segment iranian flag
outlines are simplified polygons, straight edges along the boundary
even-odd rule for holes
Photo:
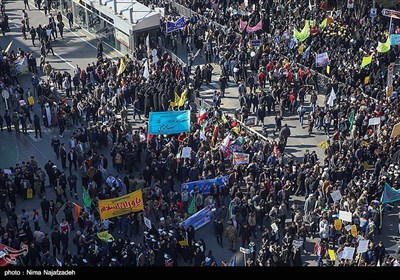
[[[207,110],[205,108],[201,108],[199,112],[198,121],[199,126],[203,120],[207,117]]]

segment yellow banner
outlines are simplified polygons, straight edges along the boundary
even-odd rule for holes
[[[101,220],[103,220],[122,215],[144,210],[142,191],[138,190],[123,196],[111,199],[103,200],[99,200],[99,208],[100,216]]]

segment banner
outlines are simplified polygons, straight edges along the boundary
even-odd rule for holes
[[[18,250],[4,244],[0,243],[0,253],[1,251],[0,258],[0,267],[4,267],[9,265],[15,265],[17,264],[17,260],[19,256],[26,256],[28,252],[28,246],[24,244],[20,247],[22,248]]]
[[[357,249],[357,253],[363,253],[368,251],[369,240],[367,239],[365,240],[359,240],[359,243]]]
[[[174,22],[168,21],[166,23],[166,32],[168,33],[185,28],[185,19],[186,18],[182,17],[180,18]]]
[[[339,219],[340,219],[347,222],[352,222],[352,214],[351,212],[343,211],[340,210],[339,213]]]
[[[329,64],[330,62],[329,57],[327,52],[323,52],[325,53],[317,54],[316,57],[316,67],[323,67]]]
[[[196,181],[185,183],[181,185],[181,191],[182,193],[185,187],[186,187],[189,192],[193,190],[195,186],[197,186],[199,191],[201,191],[203,195],[204,194],[208,194],[210,191],[210,187],[215,183],[220,187],[226,182],[228,181],[228,176],[224,176],[219,178],[213,179],[211,179]]]
[[[247,164],[249,163],[250,155],[246,153],[240,153],[234,152],[233,155],[233,164],[236,165],[243,164]]]
[[[399,45],[400,43],[400,34],[391,34],[390,37],[390,43],[391,47],[393,45]]]
[[[107,219],[134,212],[140,211],[144,209],[142,191],[141,189],[137,190],[137,191],[115,198],[104,200],[99,200],[99,211],[101,220]]]
[[[210,217],[212,213],[214,208],[214,204],[212,204],[195,213],[188,218],[184,221],[182,222],[186,230],[191,224],[194,228],[196,230],[206,224],[210,222]]]
[[[155,135],[160,134],[177,134],[183,132],[190,132],[190,110],[185,110],[183,111],[176,111],[154,112],[150,112],[149,119],[149,134]]]
[[[389,203],[394,202],[400,200],[400,190],[396,190],[391,187],[386,183],[385,183],[383,192],[382,193],[380,201],[383,203]]]

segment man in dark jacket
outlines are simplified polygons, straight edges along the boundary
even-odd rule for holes
[[[43,218],[46,224],[47,224],[49,219],[50,203],[44,196],[41,202],[41,209]]]
[[[39,133],[40,138],[42,138],[42,134],[40,120],[39,116],[36,113],[34,116],[34,124],[35,134],[35,138],[38,138],[38,131]]]
[[[56,257],[57,255],[57,250],[59,255],[60,254],[61,248],[61,235],[58,226],[56,226],[55,225],[54,230],[51,234],[51,240],[53,251],[53,257]]]

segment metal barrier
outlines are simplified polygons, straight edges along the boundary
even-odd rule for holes
[[[161,45],[161,49],[166,52],[171,56],[172,60],[176,61],[177,62],[181,65],[184,66],[185,64],[185,62],[170,50],[162,46]]]

